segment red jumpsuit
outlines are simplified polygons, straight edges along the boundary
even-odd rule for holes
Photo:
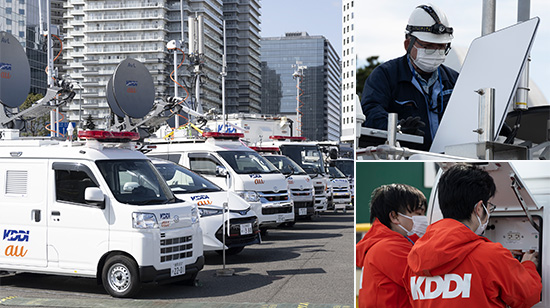
[[[511,252],[499,243],[494,243],[484,237],[476,235],[465,224],[453,219],[443,219],[429,226],[425,235],[415,243],[408,257],[408,265],[403,278],[404,283],[411,300],[412,307],[443,307],[447,308],[500,307],[530,307],[539,302],[542,288],[541,278],[536,269],[535,264],[531,261],[525,261],[521,263],[512,256]]]
[[[375,307],[411,307],[404,287],[402,278],[406,264],[407,256],[413,245],[411,241],[402,235],[390,229],[376,219],[371,228],[360,242],[356,246],[356,258],[357,266],[362,268],[362,272],[361,287],[359,291],[358,308]]]

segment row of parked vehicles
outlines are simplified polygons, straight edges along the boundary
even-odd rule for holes
[[[136,150],[137,132],[79,131],[79,141],[63,141],[51,139],[21,139],[16,130],[5,129],[0,144],[0,187],[5,188],[0,194],[0,224],[3,234],[0,249],[0,272],[33,272],[97,278],[113,297],[132,297],[144,282],[175,282],[192,283],[204,265],[204,251],[221,251],[225,248],[227,254],[238,254],[246,246],[259,243],[269,228],[294,225],[297,219],[311,219],[315,214],[327,210],[331,203],[336,210],[351,207],[351,193],[344,175],[332,166],[327,168],[321,152],[316,144],[278,136],[255,151],[241,142],[239,134],[205,133],[204,138],[184,139],[151,138],[138,148],[148,156]],[[327,170],[338,176],[334,179],[328,176]]]

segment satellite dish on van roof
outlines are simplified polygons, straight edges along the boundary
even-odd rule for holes
[[[116,103],[122,112],[132,118],[141,118],[148,114],[152,108],[155,96],[153,78],[145,66],[140,62],[134,59],[128,58],[120,63],[115,70],[112,79],[112,89]]]
[[[12,108],[19,107],[25,100],[29,93],[30,87],[30,68],[27,57],[23,48],[18,40],[11,34],[1,31],[0,36],[0,102],[4,105]]]
[[[118,105],[114,96],[113,89],[113,81],[112,83],[113,78],[111,77],[108,82],[106,88],[107,97],[107,101],[113,113],[114,113],[118,116],[124,118],[125,116],[124,112],[122,111]]]

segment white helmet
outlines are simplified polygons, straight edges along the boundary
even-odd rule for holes
[[[415,8],[410,16],[406,29],[406,33],[414,36],[423,41],[438,44],[445,44],[450,43],[453,37],[453,28],[449,26],[449,22],[444,12],[437,7],[431,4],[424,5],[420,5]]]

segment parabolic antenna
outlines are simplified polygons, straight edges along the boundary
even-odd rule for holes
[[[18,40],[11,34],[2,31],[0,34],[0,102],[5,106],[13,108],[18,107],[23,104],[29,93],[30,87],[30,68],[27,57],[23,48]]]
[[[114,96],[116,103],[122,112],[132,118],[141,118],[148,114],[154,103],[154,99],[155,93],[153,79],[150,73],[142,63],[134,59],[127,58],[118,65],[112,77],[112,87]]]
[[[113,78],[111,77],[108,82],[106,88],[107,97],[107,101],[112,111],[118,116],[122,118],[126,117],[125,116],[124,112],[122,111],[118,105],[114,96],[113,89]]]

